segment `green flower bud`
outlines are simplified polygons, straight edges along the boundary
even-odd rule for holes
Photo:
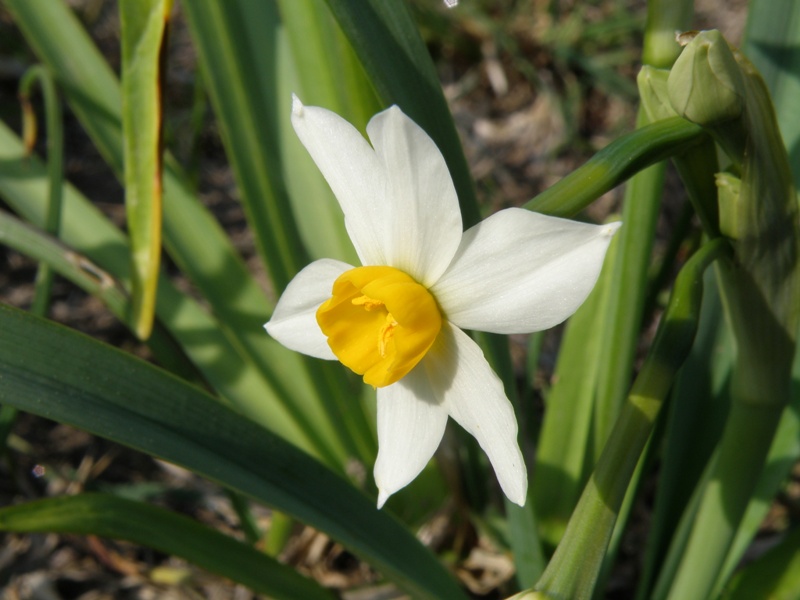
[[[668,91],[671,104],[678,115],[703,126],[712,126],[741,117],[744,110],[744,96],[741,70],[732,50],[726,41],[717,30],[698,32],[687,45],[676,61],[668,79]]]
[[[716,173],[715,179],[718,192],[720,227],[720,232],[724,235],[732,240],[736,240],[740,238],[742,234],[739,221],[740,209],[740,199],[741,181],[737,176],[726,172]]]
[[[637,84],[641,99],[641,105],[646,114],[649,121],[653,122],[677,116],[670,101],[668,91],[668,79],[670,74],[669,70],[655,68],[644,64],[637,77]]]

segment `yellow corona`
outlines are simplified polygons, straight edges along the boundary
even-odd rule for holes
[[[318,324],[328,339],[328,345],[342,363],[363,377],[365,382],[377,388],[387,386],[398,381],[414,368],[429,350],[439,333],[442,323],[441,313],[434,298],[427,289],[401,270],[386,266],[368,266],[351,269],[339,276],[334,283],[331,297],[318,308],[316,315]]]

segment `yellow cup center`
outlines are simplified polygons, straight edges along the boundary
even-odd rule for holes
[[[335,355],[345,365],[363,377],[365,382],[375,387],[387,386],[399,380],[414,368],[431,347],[441,328],[441,313],[432,295],[407,274],[395,268],[382,266],[369,266],[355,268],[342,274],[334,283],[331,298],[322,304],[316,314],[317,321]]]

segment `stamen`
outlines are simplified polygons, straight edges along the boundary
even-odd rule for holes
[[[386,321],[379,333],[378,340],[378,348],[381,358],[385,358],[387,353],[387,346],[394,334],[394,328],[399,324],[389,312],[386,316]]]
[[[353,305],[358,306],[362,306],[366,311],[370,311],[377,307],[383,306],[384,303],[382,301],[373,299],[363,294],[362,296],[355,298],[351,301]]]

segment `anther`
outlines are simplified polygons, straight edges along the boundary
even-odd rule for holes
[[[370,311],[373,309],[384,305],[383,301],[372,299],[365,295],[352,299],[351,303],[356,306],[362,306],[366,311]]]
[[[386,351],[388,343],[394,335],[394,328],[399,324],[389,312],[386,316],[386,321],[379,333],[378,340],[378,348],[381,358],[385,358],[387,351]]]

